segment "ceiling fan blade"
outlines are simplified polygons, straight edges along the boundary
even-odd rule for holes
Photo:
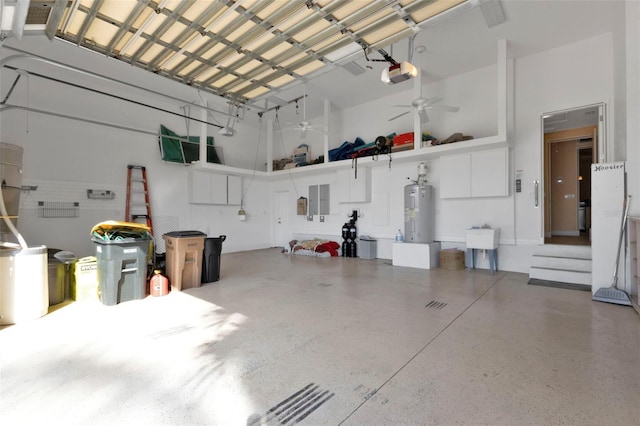
[[[328,132],[322,129],[314,128],[315,127],[310,127],[308,130],[316,132],[323,134],[329,134]]]
[[[392,121],[405,115],[410,113],[412,111],[407,111],[405,112],[400,114],[389,119],[388,120],[388,121]]]
[[[441,97],[434,97],[426,100],[425,106],[431,106],[443,100]]]
[[[393,107],[398,107],[411,108],[414,106],[412,105],[393,105]]]
[[[429,119],[427,114],[425,110],[421,109],[418,110],[418,111],[421,123],[425,123],[428,122]]]
[[[452,112],[457,112],[459,111],[459,107],[444,105],[435,105],[432,107],[437,108],[445,111]]]

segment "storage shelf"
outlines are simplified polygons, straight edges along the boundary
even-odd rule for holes
[[[444,155],[476,151],[507,146],[507,140],[499,135],[434,146],[392,153],[392,165],[410,162],[434,159]],[[244,176],[254,176],[272,180],[279,179],[294,175],[315,175],[352,167],[352,159],[328,162],[306,166],[268,172],[238,168],[225,165],[195,162],[192,163],[193,167],[209,171]],[[358,158],[358,166],[388,166],[388,155],[377,156],[377,161],[370,157]]]
[[[510,67],[507,57],[507,39],[502,39],[498,42],[497,51],[497,99],[498,103],[497,124],[497,135],[429,147],[419,147],[421,141],[416,141],[414,149],[400,152],[392,153],[392,165],[434,159],[444,155],[477,151],[508,146],[507,137],[507,108],[509,72]],[[257,171],[216,164],[193,162],[193,166],[203,170],[241,176],[254,176],[269,180],[276,180],[287,178],[292,175],[303,175],[307,176],[326,173],[335,170],[344,169],[352,167],[351,159],[274,171]],[[376,162],[372,157],[358,158],[358,166],[388,166],[388,157],[384,155],[379,155]],[[327,140],[325,136],[325,161],[327,161]],[[325,115],[328,115],[328,103],[325,103]],[[414,129],[414,134],[422,134],[417,125],[418,129]]]

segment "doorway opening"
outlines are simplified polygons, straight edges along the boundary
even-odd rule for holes
[[[544,244],[583,245],[590,245],[591,207],[591,164],[602,161],[604,137],[604,105],[593,105],[543,115],[542,119],[544,131],[543,146],[544,169],[543,174],[543,218]]]
[[[289,202],[289,191],[276,191],[272,193],[272,216],[274,219],[271,226],[272,234],[272,247],[282,247],[288,243],[290,234],[289,223],[289,211],[290,207]]]

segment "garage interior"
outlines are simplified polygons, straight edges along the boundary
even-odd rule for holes
[[[148,263],[144,280],[131,279],[145,294],[106,304],[108,284],[86,301],[70,294],[71,269],[67,268],[61,303],[50,304],[37,318],[1,325],[0,398],[0,424],[635,424],[640,421],[637,391],[640,384],[637,255],[639,213],[633,198],[640,184],[637,115],[640,111],[640,8],[638,2],[452,0],[420,1],[62,1],[3,1],[0,36],[0,143],[22,150],[18,187],[5,180],[2,189],[17,232],[2,227],[0,306],[5,310],[10,277],[18,289],[34,281],[12,271],[15,250],[43,247],[85,259],[106,250],[95,238],[98,224],[131,219],[128,170],[144,170],[150,205],[141,222],[151,227],[149,259],[169,254],[168,232],[189,232],[222,240],[218,278],[211,283],[201,279],[156,298],[148,282],[156,263]],[[429,238],[414,243],[407,227],[406,186],[431,187]],[[593,294],[614,284],[627,295],[630,306],[594,301]],[[335,242],[338,256],[293,246],[294,242]],[[474,233],[492,232],[492,246],[471,244]],[[597,178],[600,170],[620,172],[616,181]],[[575,167],[557,166],[559,147]],[[351,224],[358,238],[345,237],[344,226]],[[2,156],[3,173],[15,165]],[[350,155],[337,158],[338,149],[347,147]],[[358,246],[346,257],[347,241]],[[360,140],[370,151],[354,150]],[[452,253],[461,264],[443,260]]]

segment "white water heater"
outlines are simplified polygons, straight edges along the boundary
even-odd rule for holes
[[[435,228],[434,213],[433,186],[427,184],[427,168],[426,163],[422,162],[418,164],[418,179],[412,184],[405,186],[404,192],[405,220],[405,237],[403,241],[413,243],[432,243],[434,239]]]
[[[405,223],[405,234],[404,241],[411,243],[430,243],[434,241],[434,229],[435,225],[434,216],[433,187],[430,185],[414,183],[404,187]]]

